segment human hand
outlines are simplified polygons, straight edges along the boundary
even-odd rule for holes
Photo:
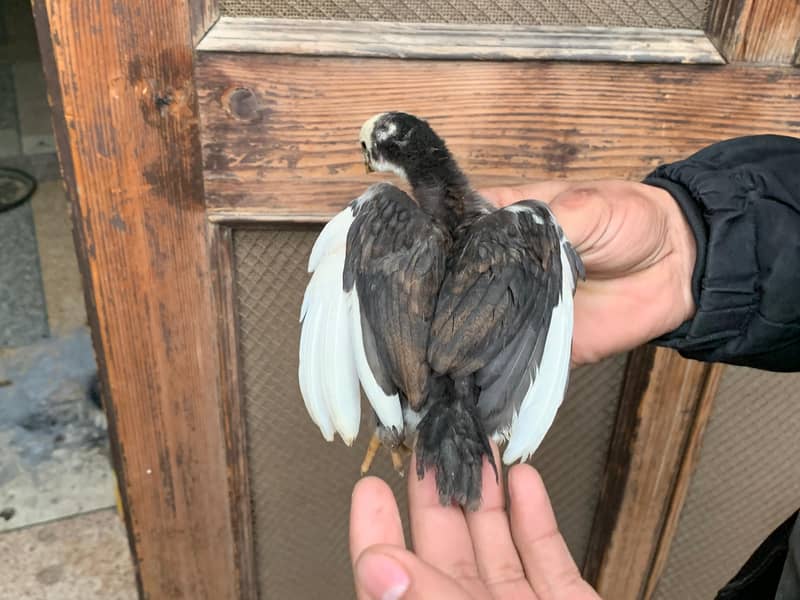
[[[414,552],[407,551],[398,508],[391,490],[386,483],[375,477],[364,478],[355,485],[351,506],[350,548],[359,600],[561,600],[601,600],[582,578],[558,530],[550,502],[539,474],[527,464],[513,466],[509,474],[510,516],[506,513],[503,487],[496,482],[492,468],[484,460],[483,473],[482,505],[476,512],[465,512],[456,506],[440,506],[434,478],[429,472],[422,481],[409,476],[409,509]],[[493,444],[496,465],[501,464],[497,449]]]
[[[503,206],[525,199],[537,199],[548,203],[568,238],[580,255],[586,269],[587,280],[578,284],[575,299],[575,317],[573,344],[573,362],[579,364],[597,361],[609,355],[634,348],[674,329],[693,316],[695,309],[691,286],[696,251],[694,237],[679,206],[668,192],[660,188],[627,181],[602,181],[579,183],[550,181],[518,187],[482,190],[482,194],[489,200]]]

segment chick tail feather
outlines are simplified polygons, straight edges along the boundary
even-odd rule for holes
[[[470,510],[478,510],[481,500],[483,456],[487,457],[498,479],[498,473],[487,435],[482,424],[473,399],[467,398],[456,398],[449,401],[440,398],[431,402],[430,408],[418,425],[416,445],[416,469],[419,480],[424,477],[426,470],[434,468],[439,501],[443,506],[456,503]]]

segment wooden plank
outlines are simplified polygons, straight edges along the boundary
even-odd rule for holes
[[[654,557],[652,567],[648,576],[645,589],[644,598],[651,598],[654,592],[668,560],[671,544],[677,530],[679,518],[687,496],[692,477],[700,457],[704,433],[713,409],[715,399],[724,368],[723,364],[717,363],[710,366],[706,378],[703,391],[699,400],[677,478],[667,511],[664,524]]]
[[[246,429],[242,402],[238,332],[238,318],[235,295],[232,231],[231,227],[209,224],[209,244],[214,290],[214,296],[221,362],[220,377],[220,395],[225,436],[229,483],[231,498],[232,529],[234,537],[233,551],[238,574],[239,592],[236,597],[240,600],[257,600],[257,579],[254,558],[254,540],[252,506],[247,458]]]
[[[787,65],[795,63],[800,56],[800,3],[796,0],[712,0],[706,29],[710,38],[728,61]]]
[[[610,448],[587,550],[586,559],[583,568],[583,575],[590,583],[595,584],[599,575],[601,565],[619,516],[632,463],[632,453],[637,431],[640,404],[647,390],[655,364],[655,346],[643,346],[632,351],[629,355],[625,371],[619,405]]]
[[[618,430],[613,438],[605,484],[599,505],[591,542],[592,554],[584,574],[602,597],[633,599],[640,598],[646,586],[668,513],[673,490],[683,461],[686,446],[711,368],[708,364],[686,360],[672,350],[659,348],[654,351],[650,370],[630,370],[634,378],[627,383],[620,412]],[[637,400],[635,392],[641,390],[641,395]]]
[[[203,38],[212,26],[219,18],[218,0],[189,0],[189,5],[192,39],[194,45],[197,45]]]
[[[374,113],[394,109],[408,110],[431,120],[478,187],[518,183],[546,177],[639,179],[661,163],[679,159],[723,138],[754,133],[800,134],[797,106],[800,98],[800,72],[792,68],[756,68],[745,65],[720,67],[522,62],[463,62],[341,58],[308,58],[251,54],[201,53],[197,69],[203,132],[205,185],[209,209],[219,218],[262,214],[271,219],[327,219],[382,175],[365,175],[357,136],[362,122]]]
[[[702,30],[614,27],[539,26],[378,22],[326,21],[262,18],[240,18],[222,17],[197,49],[203,51],[226,52],[251,52],[277,54],[467,60],[559,60],[720,64],[724,61]]]
[[[99,0],[89,3],[66,0],[35,0],[33,4],[54,116],[57,142],[73,213],[73,223],[103,387],[107,391],[109,428],[142,598],[232,600],[238,596],[219,390],[220,365],[216,324],[213,315],[195,95],[187,3],[153,0],[144,8],[134,3]]]

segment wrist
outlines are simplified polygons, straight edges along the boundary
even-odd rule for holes
[[[680,318],[680,323],[690,320],[696,312],[696,303],[693,282],[696,265],[697,245],[694,234],[683,212],[674,199],[670,196],[667,205],[670,242],[676,257],[674,266],[676,274],[676,281],[677,289],[673,291],[675,295],[677,314]]]
[[[670,181],[650,178],[645,183],[664,211],[670,253],[671,284],[670,295],[673,304],[672,327],[663,333],[668,334],[694,317],[700,295],[700,284],[704,268],[705,228],[701,212],[682,187]]]

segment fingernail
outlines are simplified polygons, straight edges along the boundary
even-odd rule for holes
[[[397,561],[385,555],[374,553],[368,553],[357,562],[357,576],[359,584],[370,597],[375,600],[400,600],[408,589],[410,584],[409,576]]]

